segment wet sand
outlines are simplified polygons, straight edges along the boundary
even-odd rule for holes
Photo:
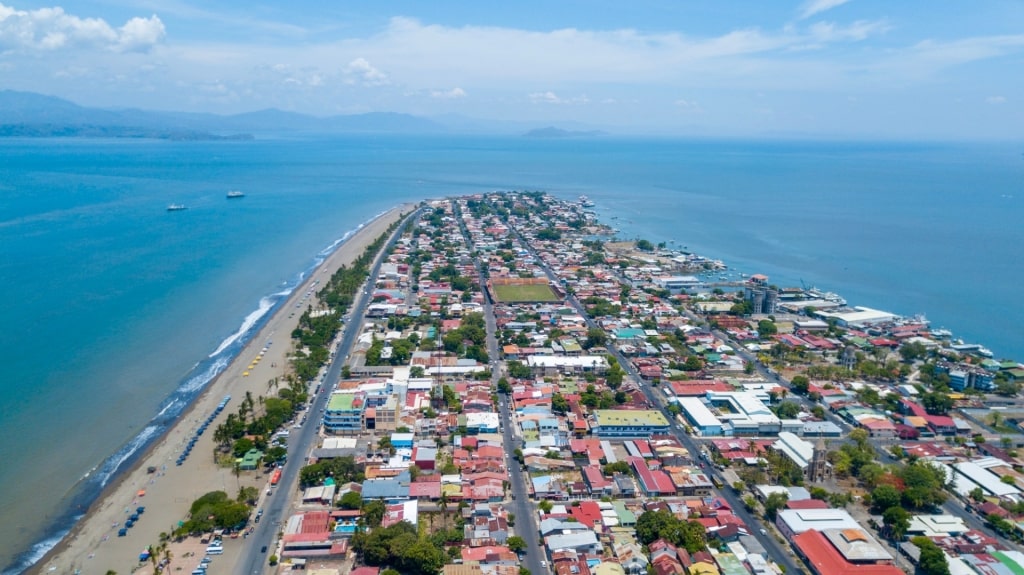
[[[58,545],[27,572],[31,573],[106,574],[110,569],[120,574],[153,572],[152,563],[139,561],[139,554],[150,546],[159,546],[161,533],[170,533],[186,516],[190,503],[209,491],[223,490],[233,499],[243,485],[257,486],[263,496],[270,477],[261,470],[241,472],[237,477],[232,468],[219,465],[214,460],[214,429],[227,415],[234,412],[247,391],[255,398],[276,393],[269,382],[286,374],[288,367],[287,357],[294,348],[290,335],[297,325],[299,316],[315,298],[315,293],[340,266],[351,263],[402,214],[413,210],[413,205],[403,205],[392,209],[366,225],[345,242],[307,278],[250,341],[229,367],[212,382],[205,391],[159,441],[96,500],[86,515]],[[203,546],[194,538],[171,545],[170,573],[190,573],[202,557]],[[177,467],[176,460],[196,430],[226,395],[231,395],[230,402],[199,439],[184,464]],[[241,538],[224,540],[224,554],[215,559],[216,572],[226,572],[246,540]],[[139,505],[146,508],[140,519],[125,537],[118,537],[118,530]],[[150,467],[156,467],[156,473],[147,472]]]

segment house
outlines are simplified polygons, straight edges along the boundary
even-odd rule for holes
[[[600,546],[596,534],[592,531],[580,531],[563,534],[554,534],[545,538],[545,542],[548,550],[552,552],[565,549],[569,549],[574,550],[578,553],[591,554],[597,554],[600,550]]]
[[[596,410],[594,417],[595,421],[593,428],[595,435],[602,437],[643,437],[648,438],[656,434],[669,434],[669,423],[665,417],[660,411],[652,410]]]

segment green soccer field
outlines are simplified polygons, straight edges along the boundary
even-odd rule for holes
[[[549,302],[560,301],[549,285],[541,284],[537,285],[500,285],[492,286],[493,292],[498,301],[507,303],[526,302]]]

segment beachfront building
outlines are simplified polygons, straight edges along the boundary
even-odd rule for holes
[[[835,311],[829,311],[819,310],[815,312],[817,316],[826,320],[833,319],[842,327],[859,328],[864,328],[876,325],[889,323],[897,319],[897,315],[887,312],[860,306],[856,306],[851,309],[843,309]]]
[[[594,433],[600,437],[623,437],[630,438],[649,437],[655,434],[667,434],[669,430],[669,423],[663,414],[656,410],[596,410],[594,416],[595,422],[593,426]]]
[[[653,283],[659,287],[666,289],[674,293],[677,293],[682,290],[686,290],[698,288],[702,283],[700,279],[695,276],[689,275],[685,276],[665,276],[652,278]]]
[[[340,435],[344,434],[351,435],[360,433],[364,426],[364,420],[365,400],[363,394],[359,392],[346,392],[342,391],[333,393],[328,401],[324,417],[324,428],[327,433]]]

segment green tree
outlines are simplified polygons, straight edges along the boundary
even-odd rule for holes
[[[946,394],[938,392],[928,392],[921,396],[922,404],[928,413],[934,415],[944,415],[949,412],[953,405],[952,399]]]
[[[758,334],[762,339],[777,335],[778,329],[775,323],[768,319],[763,319],[758,322]]]
[[[623,382],[625,374],[625,372],[617,363],[611,365],[606,375],[606,384],[613,389],[620,387]]]
[[[920,536],[911,539],[911,541],[920,551],[918,564],[921,571],[924,575],[950,575],[948,563],[942,550],[932,541],[926,537]]]
[[[793,419],[797,417],[801,410],[800,406],[795,402],[789,401],[785,401],[776,406],[775,411],[779,418],[786,419]]]
[[[568,401],[562,394],[557,392],[552,395],[552,411],[556,413],[564,414],[568,412],[570,408]]]
[[[355,491],[349,491],[340,498],[339,504],[340,508],[352,510],[361,508],[363,504],[361,494]]]
[[[795,393],[804,394],[808,394],[810,382],[808,378],[803,375],[796,375],[790,380],[791,388]]]
[[[539,501],[538,507],[543,513],[547,514],[551,512],[553,505],[550,501],[546,500]]]
[[[584,348],[588,349],[599,346],[604,346],[607,340],[607,335],[603,329],[599,328],[589,328],[587,331],[587,335],[583,345]]]
[[[770,521],[775,521],[777,513],[780,509],[784,508],[788,500],[788,495],[784,493],[772,493],[765,499],[764,506],[764,511],[766,519]]]
[[[893,507],[899,507],[902,495],[899,490],[893,486],[888,484],[884,484],[877,487],[871,494],[871,503],[873,512],[878,513],[882,513],[886,510]]]
[[[995,392],[999,395],[1009,397],[1017,396],[1021,392],[1021,387],[1019,383],[1005,379],[1000,378],[995,381]]]
[[[505,377],[501,377],[498,382],[497,388],[499,392],[503,394],[511,394],[513,390],[509,382]]]
[[[509,376],[518,379],[526,379],[531,377],[532,373],[529,367],[521,362],[512,360],[507,363],[507,368]]]
[[[521,537],[517,535],[514,535],[507,538],[506,543],[509,549],[515,553],[520,553],[526,550],[527,544],[525,540]]]
[[[363,506],[362,515],[368,525],[373,528],[379,527],[382,521],[386,508],[384,503],[378,499],[367,503]]]
[[[690,355],[692,356],[687,357],[682,367],[683,371],[698,371],[704,368],[704,361],[700,357],[695,355]]]
[[[910,526],[910,521],[911,517],[910,513],[901,507],[894,506],[887,509],[883,514],[883,523],[891,538],[897,541],[901,541],[906,534]]]
[[[985,495],[983,489],[978,486],[970,491],[969,495],[972,500],[977,503],[981,503],[985,501]]]

